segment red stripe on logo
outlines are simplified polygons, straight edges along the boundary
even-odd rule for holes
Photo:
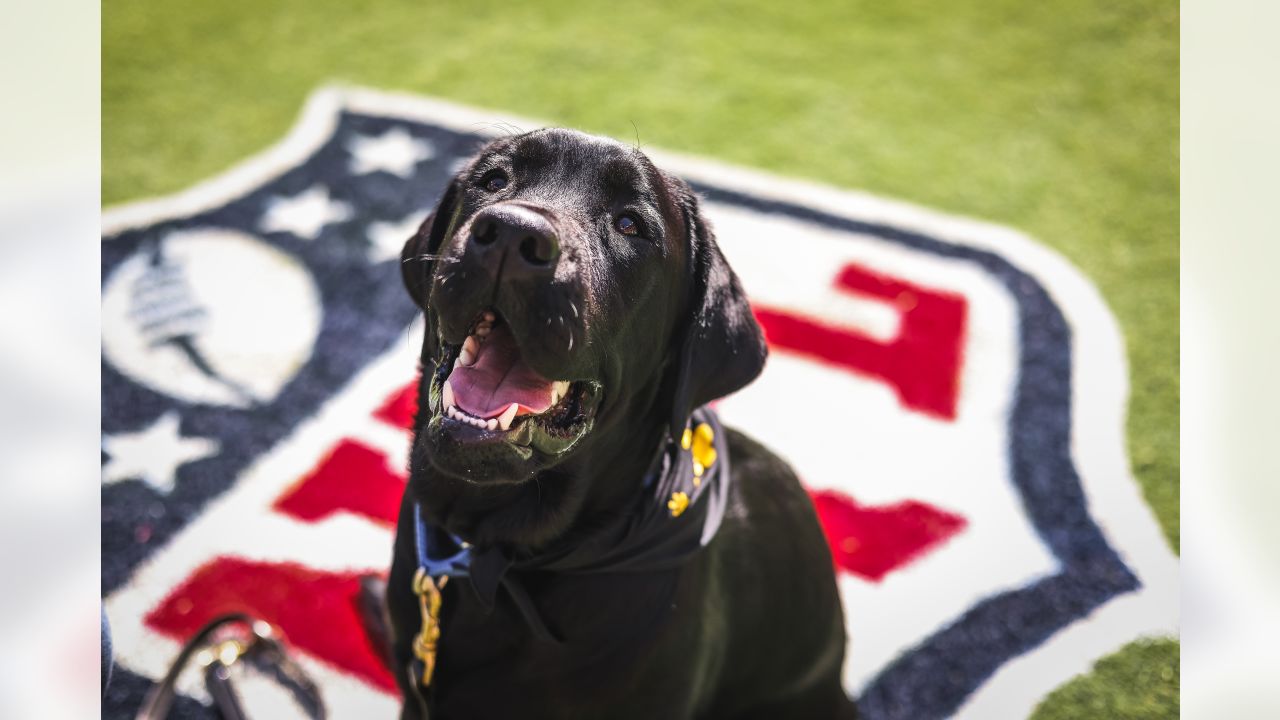
[[[842,269],[836,280],[837,289],[891,301],[901,313],[900,332],[892,342],[884,343],[847,329],[837,327],[780,310],[756,307],[755,312],[771,347],[807,355],[888,382],[906,408],[950,420],[956,416],[967,309],[967,303],[963,296],[926,288],[870,271],[852,264]]]
[[[877,583],[890,573],[911,563],[933,550],[965,528],[968,522],[961,516],[938,509],[922,502],[910,500],[883,507],[860,506],[852,499],[836,492],[823,490],[810,492],[838,568]]]
[[[219,557],[197,569],[144,618],[145,625],[180,642],[192,636],[200,627],[217,615],[230,612],[244,612],[263,620],[280,629],[290,645],[388,692],[396,692],[395,682],[365,630],[359,606],[359,572],[337,573],[311,570],[296,564],[256,562],[234,557]]]
[[[366,517],[380,524],[390,526],[395,524],[406,481],[405,474],[389,467],[385,455],[356,441],[344,439],[306,476],[273,505],[276,510],[304,521],[313,522],[342,510]]]
[[[413,423],[417,410],[418,381],[416,380],[390,396],[374,414],[375,417],[397,427],[412,429]]]

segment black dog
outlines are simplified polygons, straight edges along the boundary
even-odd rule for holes
[[[831,558],[811,503],[791,470],[768,450],[737,432],[720,428],[704,404],[748,385],[762,369],[766,353],[760,329],[687,184],[657,169],[642,153],[612,141],[565,130],[544,130],[491,142],[453,179],[438,206],[403,250],[404,280],[427,320],[409,486],[402,505],[387,598],[394,639],[394,667],[406,699],[403,717],[462,718],[835,718],[855,715],[839,681],[846,638]]]

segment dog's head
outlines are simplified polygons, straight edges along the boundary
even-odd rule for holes
[[[494,141],[480,151],[452,180],[437,207],[403,249],[404,284],[426,315],[425,369],[414,454],[447,476],[483,485],[520,483],[598,449],[607,440],[651,443],[657,431],[682,427],[690,409],[743,387],[760,372],[766,355],[762,338],[737,279],[725,261],[687,183],[657,169],[641,152],[613,141],[566,130],[549,129]]]

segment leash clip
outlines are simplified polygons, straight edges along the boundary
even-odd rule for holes
[[[414,654],[423,664],[421,683],[424,687],[430,685],[434,671],[438,640],[440,636],[439,617],[442,600],[441,591],[448,580],[448,575],[443,575],[437,580],[430,577],[424,568],[418,567],[413,582],[413,590],[419,599],[421,618],[421,629],[413,641],[412,647]]]

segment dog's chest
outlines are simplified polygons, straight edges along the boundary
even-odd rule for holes
[[[446,586],[439,620],[441,633],[432,693],[443,714],[451,706],[462,708],[484,707],[491,713],[519,712],[527,718],[530,708],[548,708],[548,715],[589,714],[592,708],[616,710],[620,701],[628,700],[642,689],[670,693],[672,698],[683,696],[680,667],[692,662],[695,611],[678,597],[678,572],[526,579],[533,605],[556,640],[537,640],[512,600],[501,592],[493,612],[486,612],[463,582]]]

